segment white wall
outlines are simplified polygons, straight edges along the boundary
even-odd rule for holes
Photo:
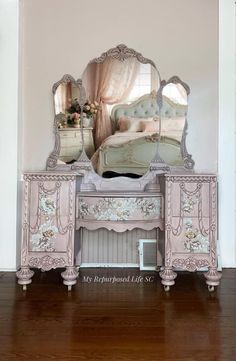
[[[1,124],[0,139],[0,162],[2,170],[0,181],[0,270],[6,270],[15,269],[16,265],[17,202],[18,156],[18,69],[18,0],[0,0],[0,85],[0,120]]]
[[[235,91],[236,87],[236,76],[235,45],[236,41],[235,28],[236,21],[234,0],[220,0],[219,5],[219,12],[220,16],[219,21],[219,236],[222,253],[222,264],[227,267],[233,266],[236,267],[236,197],[235,188],[236,190],[236,154],[235,150],[236,140],[235,126],[236,122],[236,95]]]
[[[69,73],[75,77],[80,77],[89,60],[112,47],[122,43],[139,51],[146,57],[151,58],[157,65],[163,78],[168,78],[173,75],[178,75],[189,84],[192,94],[190,99],[188,148],[196,161],[196,170],[217,172],[218,82],[218,0],[147,0],[143,1],[131,0],[124,1],[110,0],[91,1],[85,0],[21,0],[24,6],[23,33],[23,99],[24,133],[24,147],[23,166],[24,170],[30,170],[43,169],[48,155],[53,147],[53,107],[51,89],[54,82],[60,79],[63,74]]]

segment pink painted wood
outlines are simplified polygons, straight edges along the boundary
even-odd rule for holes
[[[210,291],[214,290],[214,287],[218,285],[221,275],[217,270],[217,252],[216,248],[217,234],[217,180],[215,175],[165,175],[165,265],[164,270],[159,273],[166,290],[169,290],[170,286],[174,285],[177,274],[173,270],[173,268],[194,271],[207,267],[208,271],[205,275],[207,284]]]
[[[21,248],[21,269],[17,272],[18,282],[26,290],[26,285],[31,283],[31,279],[34,273],[30,268],[39,268],[46,271],[55,268],[66,267],[66,271],[62,272],[63,282],[70,290],[71,286],[75,284],[78,274],[74,266],[74,240],[75,218],[75,202],[76,174],[71,173],[34,172],[34,173],[24,173],[24,191],[23,214],[22,239]]]
[[[119,192],[86,192],[77,194],[76,213],[76,228],[84,227],[90,230],[95,230],[99,228],[104,228],[118,232],[122,232],[136,228],[147,230],[150,230],[154,228],[159,228],[163,230],[164,226],[164,213],[163,194],[154,192],[153,193],[143,192],[130,193]]]

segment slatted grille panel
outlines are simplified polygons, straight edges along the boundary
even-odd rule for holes
[[[82,266],[88,264],[93,265],[100,264],[105,266],[119,264],[124,264],[137,266],[139,265],[138,246],[138,239],[145,239],[156,238],[156,230],[148,231],[137,229],[120,233],[117,233],[113,231],[109,231],[105,229],[101,229],[94,231],[90,231],[83,229],[83,234],[81,247],[82,251],[81,258],[81,262]]]
[[[156,258],[157,260],[156,254],[157,250],[156,249],[157,247],[156,243],[144,243],[143,246],[143,266],[146,267],[155,267],[156,265]]]

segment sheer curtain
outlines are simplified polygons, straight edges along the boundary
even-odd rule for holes
[[[94,127],[95,143],[97,149],[105,139],[112,134],[112,130],[110,118],[107,109],[107,105],[109,105],[121,102],[126,99],[134,84],[140,65],[136,58],[131,58],[121,61],[109,57],[102,63],[93,63],[88,65],[84,73],[82,78],[88,98],[92,101],[96,101],[101,107],[96,116]]]
[[[56,114],[59,114],[60,112],[65,113],[65,110],[70,107],[72,98],[72,86],[71,82],[67,83],[60,84],[56,91],[55,96],[55,108]]]

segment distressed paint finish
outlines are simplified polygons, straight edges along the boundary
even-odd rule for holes
[[[76,175],[72,173],[49,173],[42,172],[38,173],[24,173],[24,191],[23,218],[21,254],[21,269],[17,272],[18,282],[25,288],[27,284],[31,283],[31,278],[33,274],[29,267],[41,268],[46,271],[54,268],[67,267],[67,269],[62,275],[65,284],[69,287],[76,283],[77,273],[74,268],[74,240],[75,218],[75,193]]]
[[[93,230],[100,228],[104,228],[118,232],[122,232],[136,228],[140,228],[146,230],[157,228],[163,229],[163,196],[159,193],[151,193],[149,194],[144,192],[122,195],[114,192],[112,193],[98,193],[100,192],[93,193],[90,192],[86,193],[77,193],[77,200],[76,225],[78,230],[81,227],[85,227],[86,229]]]
[[[160,274],[162,279],[162,283],[168,291],[170,285],[174,285],[177,274],[173,271],[173,267],[191,271],[195,271],[206,266],[209,270],[205,275],[207,284],[211,290],[218,285],[221,275],[217,271],[217,254],[216,250],[217,232],[217,180],[215,175],[165,175],[165,265],[164,269]]]

